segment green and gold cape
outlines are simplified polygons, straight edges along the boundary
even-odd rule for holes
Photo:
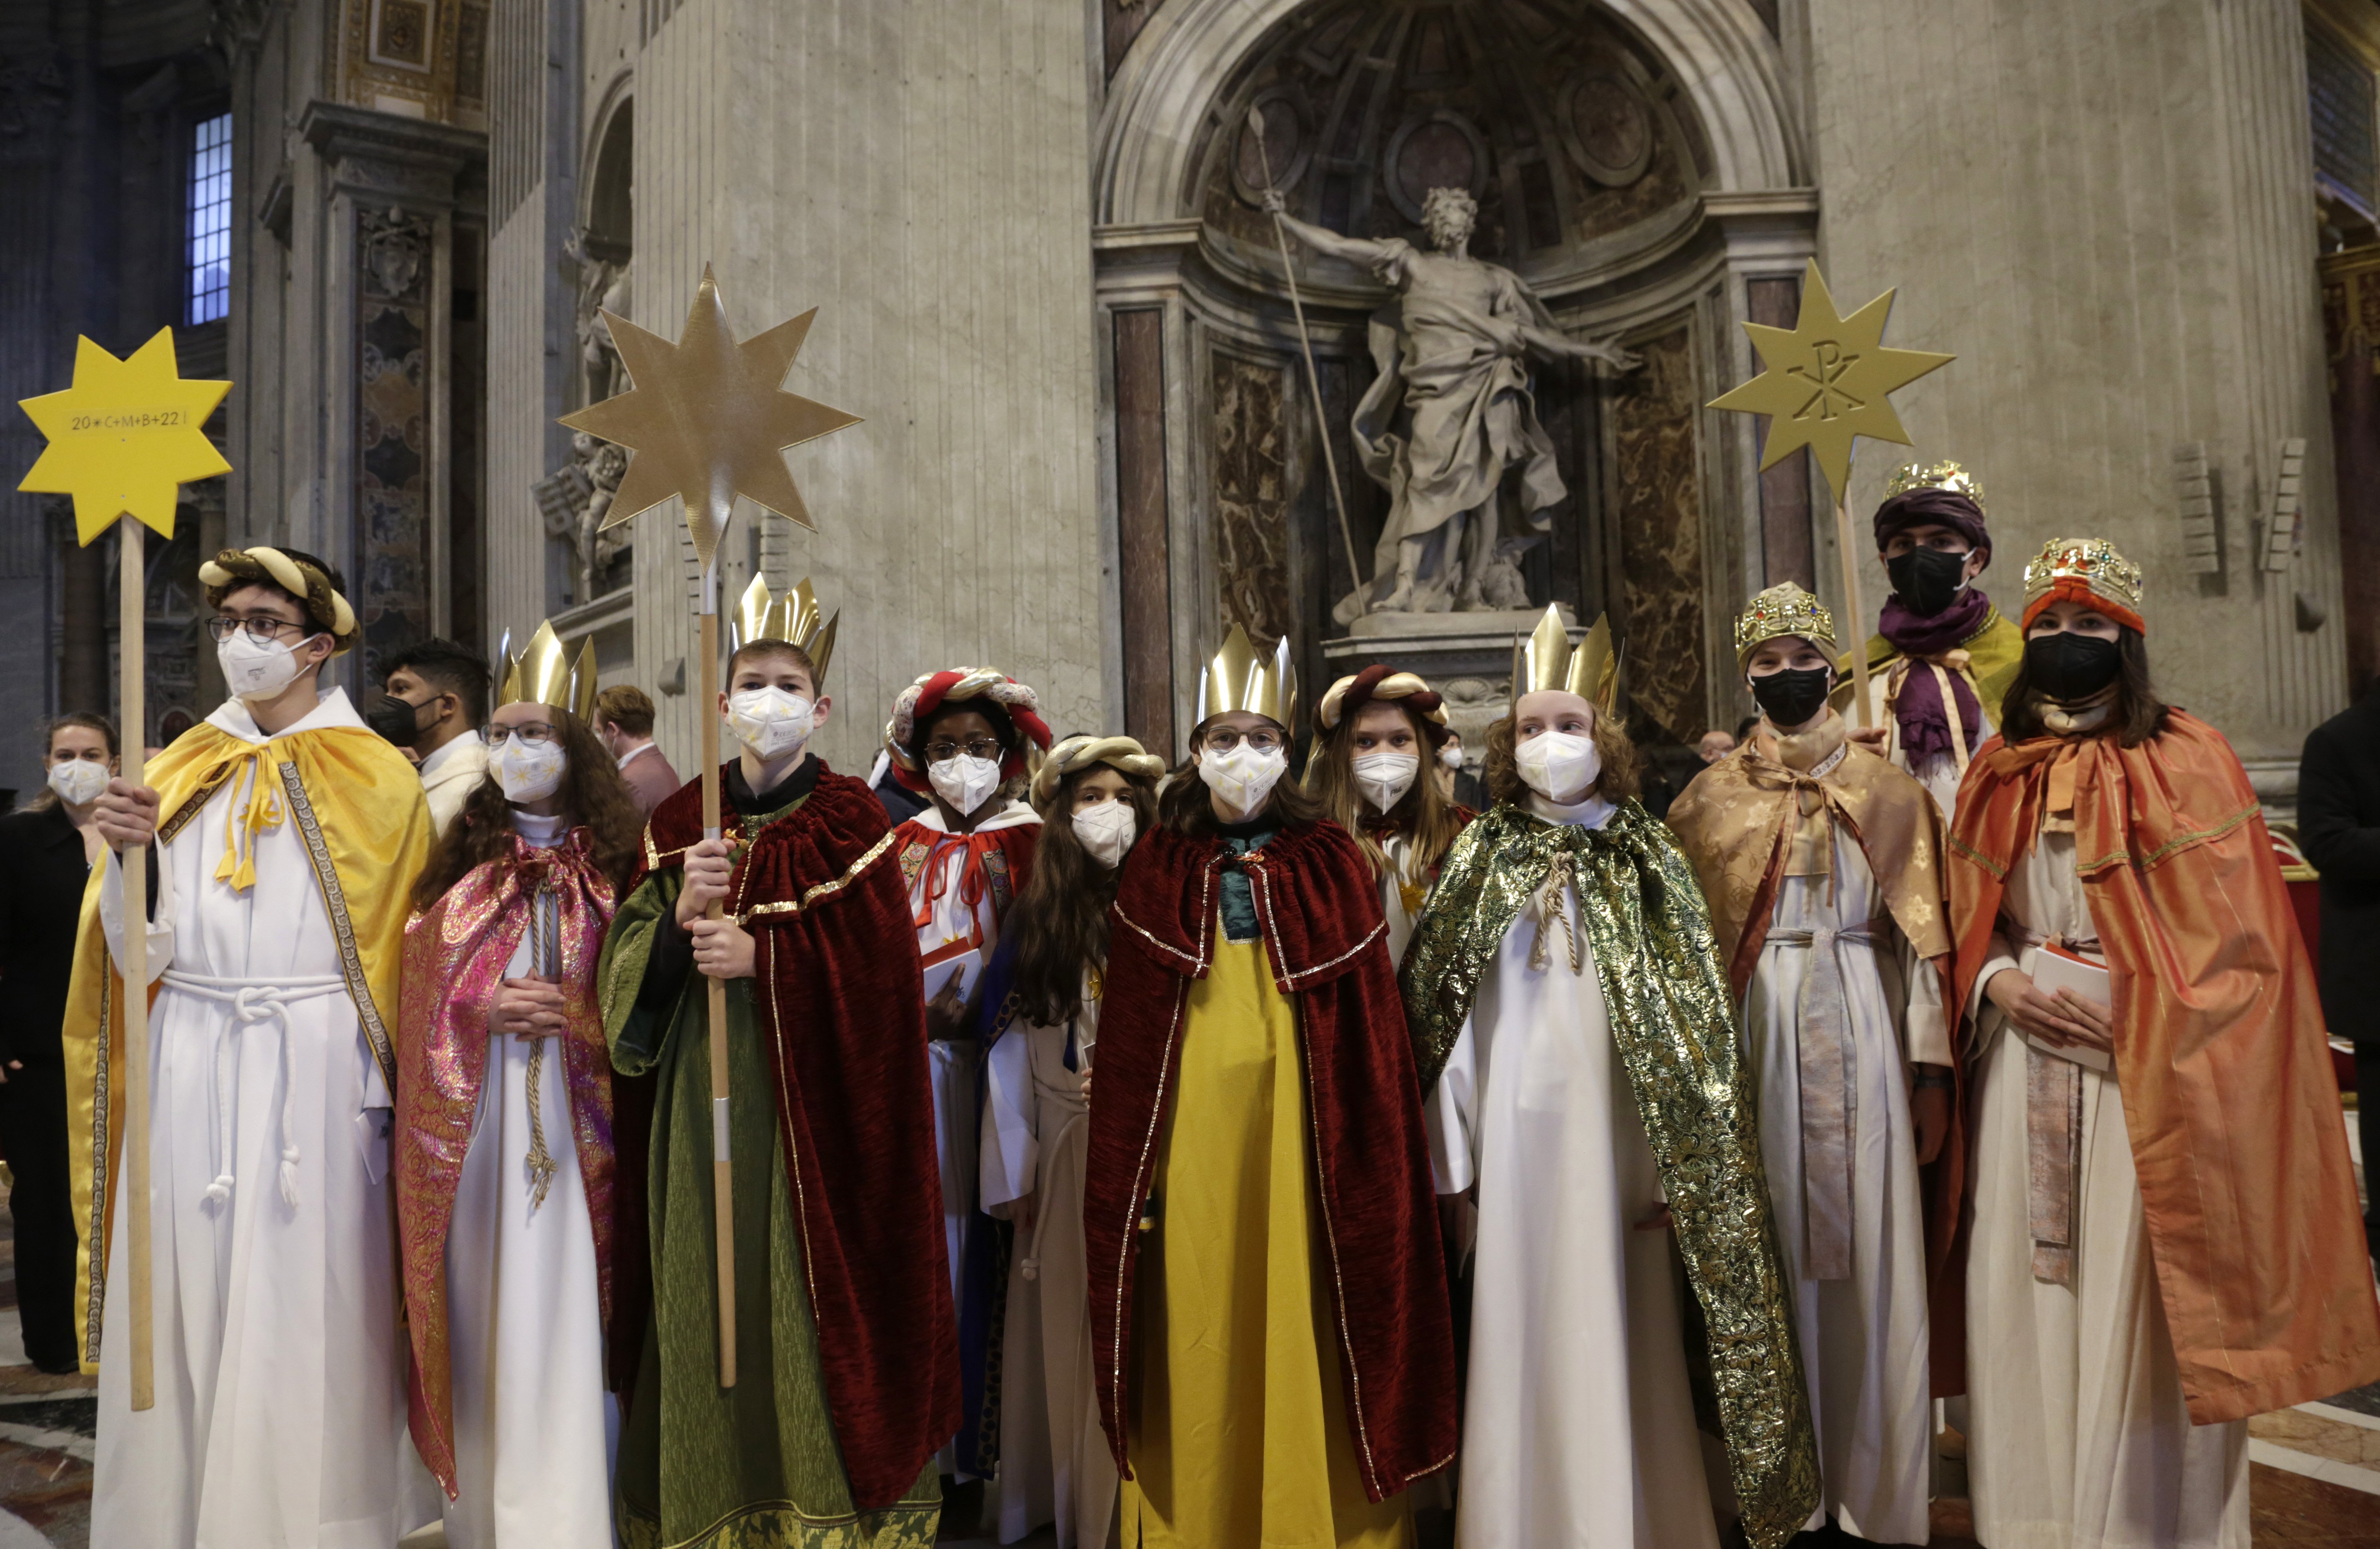
[[[1444,860],[1439,883],[1406,954],[1400,975],[1424,1094],[1437,1082],[1470,1014],[1482,975],[1561,853],[1568,853],[1609,1019],[1658,1163],[1680,1251],[1703,1316],[1712,1386],[1746,1533],[1758,1549],[1777,1549],[1803,1527],[1820,1498],[1815,1435],[1794,1329],[1792,1301],[1777,1251],[1757,1132],[1757,1107],[1707,910],[1692,868],[1665,828],[1630,798],[1601,829],[1546,823],[1512,803],[1500,804],[1465,828]]]

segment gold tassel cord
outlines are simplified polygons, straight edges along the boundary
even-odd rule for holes
[[[526,1073],[526,1099],[529,1117],[530,1143],[525,1161],[532,1200],[532,1214],[542,1205],[558,1168],[549,1150],[541,1119],[540,1071],[547,1040],[540,1036],[532,1041]],[[533,897],[530,925],[533,972],[559,982],[558,905],[550,892],[542,889]]]
[[[1564,936],[1570,967],[1574,975],[1583,974],[1585,959],[1584,937],[1572,921],[1562,900],[1566,891],[1572,889],[1575,880],[1575,859],[1572,852],[1561,851],[1553,857],[1544,889],[1537,900],[1536,931],[1527,964],[1534,971],[1545,971],[1551,962],[1547,941],[1549,926],[1558,923]]]

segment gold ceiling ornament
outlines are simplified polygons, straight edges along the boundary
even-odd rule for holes
[[[1269,658],[1259,656],[1242,625],[1234,623],[1219,651],[1203,667],[1199,677],[1196,724],[1225,712],[1244,711],[1267,717],[1286,729],[1293,727],[1298,690],[1286,636],[1281,637]]]
[[[1985,510],[1984,491],[1979,479],[1956,461],[1942,460],[1930,463],[1912,463],[1902,466],[1887,483],[1886,495],[1888,500],[1914,490],[1932,489],[1961,494],[1973,502],[1980,514]]]
[[[1600,616],[1574,647],[1558,605],[1549,605],[1530,636],[1515,639],[1512,681],[1512,703],[1533,692],[1561,691],[1578,695],[1605,712],[1613,708],[1618,696],[1620,663],[1607,617]]]
[[[739,599],[731,629],[731,651],[760,639],[783,640],[797,647],[811,659],[816,686],[822,690],[835,642],[840,612],[821,620],[821,611],[808,577],[780,598],[772,598],[764,575],[757,573]]]
[[[708,571],[736,494],[747,496],[765,509],[812,529],[816,528],[783,455],[784,450],[857,423],[860,418],[782,389],[818,310],[814,309],[742,342],[732,332],[712,271],[708,265],[675,344],[606,309],[602,313],[632,382],[630,390],[562,418],[560,423],[623,446],[633,454],[602,526],[607,529],[679,495],[698,562]]]
[[[1797,324],[1792,331],[1749,322],[1742,323],[1766,368],[1760,375],[1710,402],[1709,407],[1770,416],[1770,424],[1761,466],[1763,470],[1806,445],[1811,450],[1840,502],[1845,494],[1855,437],[1911,443],[1889,400],[1890,393],[1953,360],[1952,355],[1887,347],[1880,343],[1896,292],[1888,290],[1846,318],[1840,316],[1814,259],[1806,269]]]
[[[1815,597],[1790,580],[1762,591],[1752,599],[1734,625],[1734,643],[1740,667],[1745,663],[1753,650],[1769,639],[1796,635],[1830,651],[1836,645],[1832,615]]]
[[[521,653],[512,659],[498,698],[498,708],[526,701],[564,709],[591,724],[599,691],[598,672],[591,635],[583,642],[575,663],[550,622],[542,622]]]

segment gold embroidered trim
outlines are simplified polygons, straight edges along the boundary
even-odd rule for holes
[[[1310,1117],[1314,1101],[1313,1054],[1301,1020],[1295,1032],[1305,1070],[1307,1115],[1295,1116],[1291,1121],[1306,1121],[1316,1173],[1314,1195],[1321,1209],[1326,1241],[1330,1248],[1337,1326],[1352,1397],[1352,1408],[1366,1473],[1376,1484],[1382,1482],[1369,1443],[1361,1388],[1361,1378],[1347,1325],[1342,1276],[1328,1189],[1324,1188],[1325,1169],[1319,1140],[1319,1126]],[[1268,890],[1268,915],[1271,906]]]
[[[206,804],[231,778],[235,766],[227,766],[224,771],[194,792],[154,834],[155,842],[160,845],[169,842],[192,820],[196,817]]]
[[[718,1518],[691,1537],[659,1549],[735,1549],[746,1544],[758,1549],[764,1543],[779,1543],[781,1524],[767,1519],[791,1518],[805,1532],[854,1526],[869,1517],[887,1517],[930,1512],[938,1518],[941,1508],[940,1501],[905,1499],[870,1513],[855,1512],[814,1517],[791,1501],[751,1502]],[[659,1546],[657,1524],[648,1542]]]
[[[397,1075],[391,1041],[372,997],[363,968],[344,890],[294,761],[283,761],[277,769],[317,875],[339,947],[344,975],[352,1000],[391,1093],[396,1090]]]
[[[1990,874],[1995,880],[2005,880],[2009,867],[1998,864],[1952,833],[1946,836],[1946,841],[1950,850],[1973,863]]]
[[[1111,906],[1115,916],[1159,950],[1173,958],[1190,964],[1190,977],[1203,977],[1208,965],[1206,950],[1211,940],[1202,929],[1199,940],[1200,951],[1194,957],[1160,939],[1133,920],[1123,912],[1120,904]],[[1202,872],[1200,916],[1202,922],[1207,918],[1208,902],[1211,895],[1212,881],[1221,861],[1219,856],[1208,862]]]
[[[2198,843],[2218,839],[2229,833],[2262,810],[2259,805],[2252,804],[2240,812],[2210,828],[2177,835],[2146,855],[2133,854],[2128,847],[2087,862],[2078,862],[2077,874],[2087,874],[2128,859],[2135,868],[2145,870],[2153,867],[2180,850]]]
[[[810,888],[797,900],[778,901],[756,905],[731,917],[739,925],[758,916],[796,914],[841,891],[856,880],[872,864],[883,855],[892,844],[894,835],[888,831],[880,841],[862,855],[840,877]]]
[[[1126,1414],[1124,1389],[1126,1363],[1123,1357],[1125,1347],[1122,1332],[1127,1309],[1126,1271],[1136,1246],[1138,1216],[1146,1202],[1150,1153],[1162,1124],[1173,1048],[1186,1006],[1190,979],[1178,980],[1176,1000],[1163,1047],[1156,1099],[1135,1171],[1135,1182],[1123,1225],[1123,1242],[1118,1269],[1116,1311],[1111,1359],[1113,1367],[1112,1388],[1115,1411],[1120,1418]]]
[[[814,1258],[808,1229],[807,1197],[801,1171],[800,1149],[790,1119],[795,1111],[788,1082],[789,1060],[777,1018],[773,994],[754,994],[751,998],[765,1010],[770,1036],[777,1049],[776,1070],[780,1105],[778,1121],[785,1135],[785,1148],[791,1166],[797,1227],[801,1235],[804,1276],[814,1325],[817,1315]],[[773,936],[764,936],[755,946],[761,955],[759,984],[774,985]],[[731,1157],[732,1161],[732,1111],[731,1107]]]
[[[105,1227],[109,1178],[108,1138],[110,1127],[110,1061],[114,1039],[110,1023],[115,972],[103,956],[99,1015],[99,1038],[94,1073],[94,1105],[91,1228],[86,1240],[89,1289],[84,1362],[99,1361],[109,1244]]]

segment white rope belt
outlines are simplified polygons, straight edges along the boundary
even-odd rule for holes
[[[167,970],[162,976],[162,984],[183,993],[232,1007],[232,1017],[218,1025],[214,1052],[213,1088],[219,1173],[204,1192],[205,1200],[220,1206],[229,1201],[235,1185],[234,1170],[237,1147],[237,1102],[226,1100],[227,1059],[233,1049],[231,1035],[269,1020],[279,1024],[278,1074],[281,1087],[279,1189],[285,1204],[298,1205],[297,1175],[300,1154],[294,1141],[294,1088],[291,1078],[289,1008],[292,1003],[345,992],[345,980],[337,975],[301,975],[274,981],[216,977]]]

